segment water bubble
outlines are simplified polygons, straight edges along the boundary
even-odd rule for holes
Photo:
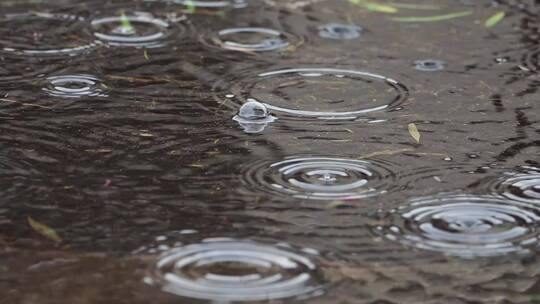
[[[415,69],[422,71],[432,72],[435,71],[439,71],[444,70],[446,66],[446,62],[438,60],[435,60],[430,59],[426,60],[419,60],[414,62],[415,64]]]
[[[355,25],[334,23],[323,25],[318,28],[319,32],[319,36],[323,38],[336,39],[343,39],[348,40],[358,38],[363,30],[363,28]]]
[[[250,188],[276,195],[313,200],[343,200],[356,199],[374,196],[385,193],[390,189],[392,181],[395,177],[391,172],[379,163],[372,161],[364,161],[349,159],[325,157],[295,157],[274,163],[262,162],[248,165],[244,174],[244,180]]]
[[[496,179],[491,185],[491,190],[496,193],[514,201],[526,202],[540,206],[540,169],[538,170],[532,170],[528,172],[513,173],[509,173],[507,177]]]
[[[42,12],[31,12],[33,13],[13,14],[4,15],[0,20],[0,48],[3,52],[24,55],[47,56],[73,56],[88,51],[96,46],[91,36],[86,37],[86,23],[84,18],[78,16],[65,14],[54,14]]]
[[[93,20],[91,23],[95,30],[94,34],[96,38],[110,45],[117,46],[144,47],[149,48],[163,46],[169,30],[170,26],[166,21],[155,18],[148,14],[137,14],[139,15],[107,17]],[[129,21],[130,27],[125,26],[125,20]]]
[[[384,76],[366,72],[350,70],[327,68],[296,68],[260,73],[254,77],[250,75],[243,80],[229,81],[233,84],[227,87],[229,92],[217,95],[220,100],[227,94],[231,93],[237,96],[238,100],[256,99],[264,103],[268,110],[281,113],[280,118],[289,119],[308,119],[312,118],[324,120],[354,120],[373,112],[394,110],[408,97],[408,89],[397,81]],[[220,89],[225,86],[219,83],[213,88]]]
[[[243,301],[256,301],[292,298],[303,298],[323,294],[323,284],[319,280],[320,275],[311,257],[299,253],[295,253],[293,248],[277,247],[248,241],[223,238],[205,240],[201,243],[175,248],[163,254],[157,263],[153,272],[145,281],[161,287],[163,291],[189,298],[222,302]],[[298,251],[304,253],[310,251]]]
[[[277,118],[269,114],[267,109],[265,105],[253,99],[249,99],[240,109],[238,115],[234,116],[233,120],[238,122],[244,129],[245,133],[258,133],[262,132],[269,123],[274,122]]]
[[[275,30],[266,28],[250,27],[246,27],[244,28],[232,28],[219,31],[217,36],[212,39],[214,44],[216,44],[220,47],[225,49],[239,51],[245,51],[258,52],[282,50],[290,46],[292,42],[296,42],[298,39],[292,35]]]
[[[442,194],[437,196],[418,198],[413,200],[391,213],[392,224],[388,226],[379,226],[376,230],[382,233],[387,239],[397,241],[405,245],[421,249],[441,252],[450,255],[466,258],[494,256],[512,253],[528,253],[539,244],[538,227],[540,222],[539,209],[530,206],[491,196],[476,196],[461,194]]]
[[[103,90],[100,79],[97,78],[91,75],[79,74],[74,75],[68,75],[48,77],[47,79],[48,83],[46,87],[41,90],[52,96],[67,98],[94,97],[107,97]]]

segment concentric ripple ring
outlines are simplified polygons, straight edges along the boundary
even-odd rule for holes
[[[163,20],[152,17],[148,15],[133,15],[131,16],[119,16],[107,17],[93,20],[91,23],[95,30],[94,34],[96,38],[110,45],[117,46],[148,47],[158,47],[164,44],[164,39],[167,35],[168,28],[170,27],[169,23]],[[124,19],[128,19],[133,28],[133,32],[129,32],[123,33],[117,29],[121,27]]]
[[[55,14],[43,12],[31,12],[33,13],[10,14],[0,17],[0,36],[2,36],[2,41],[0,41],[0,50],[6,53],[11,53],[21,55],[49,56],[73,56],[89,50],[96,45],[91,37],[83,37],[80,35],[85,33],[86,22],[84,18],[78,16],[66,14]],[[35,27],[43,28],[43,32],[36,32]],[[45,24],[36,25],[37,21]]]
[[[540,206],[540,171],[532,171],[527,173],[517,173],[511,174],[507,177],[497,179],[492,183],[490,191],[503,196],[511,200],[534,204]]]
[[[52,96],[68,98],[93,97],[99,96],[104,97],[106,95],[100,86],[101,82],[98,78],[91,75],[79,74],[78,75],[74,75],[52,76],[47,78],[48,84],[43,90],[43,91]]]
[[[227,89],[216,96],[220,103],[226,103],[222,100],[236,102],[238,107],[252,98],[261,102],[273,113],[280,118],[316,118],[326,120],[338,120],[355,119],[373,112],[389,111],[399,109],[399,105],[405,101],[408,96],[408,89],[398,81],[384,76],[368,72],[344,69],[326,68],[294,68],[260,73],[255,76],[249,76],[244,80],[237,80],[231,85],[225,86],[221,83],[216,84],[215,88],[227,87]],[[233,99],[225,98],[228,94],[236,97]]]
[[[381,163],[349,159],[324,157],[296,157],[277,162],[260,162],[247,166],[243,176],[243,180],[249,188],[271,194],[313,200],[348,200],[369,197],[383,194],[391,189],[391,182],[396,176]]]
[[[245,28],[230,28],[222,30],[217,33],[217,36],[212,39],[214,44],[225,49],[239,51],[247,51],[260,52],[280,50],[284,49],[290,46],[292,41],[294,40],[293,36],[273,29],[256,27],[247,27]],[[233,36],[241,36],[239,35],[247,36],[247,35],[260,37],[257,42],[243,42]]]
[[[496,256],[513,253],[529,253],[538,246],[539,240],[540,210],[527,204],[519,203],[491,196],[476,196],[461,194],[453,194],[413,199],[409,204],[391,212],[392,224],[388,226],[378,226],[375,231],[380,233],[387,239],[399,242],[405,245],[418,248],[466,258]]]
[[[219,301],[256,301],[315,296],[321,294],[323,286],[318,280],[317,266],[307,255],[315,257],[311,251],[296,254],[291,248],[266,245],[249,241],[220,238],[218,239],[207,239],[200,243],[183,246],[168,251],[160,258],[150,276],[145,281],[153,285],[159,286],[164,291],[188,298]]]

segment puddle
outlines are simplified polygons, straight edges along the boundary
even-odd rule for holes
[[[22,1],[5,0],[0,3],[0,251],[0,292],[5,303],[79,304],[114,303],[340,303],[532,303],[538,300],[540,197],[540,126],[538,42],[539,5],[534,1],[442,0],[389,1],[271,0],[215,0]]]

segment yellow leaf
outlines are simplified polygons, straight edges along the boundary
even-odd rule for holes
[[[408,129],[411,136],[415,139],[417,143],[420,143],[420,138],[421,136],[418,130],[416,125],[414,123],[410,123],[409,125],[408,123]]]
[[[505,12],[501,11],[493,15],[485,21],[485,26],[488,28],[490,28],[494,26],[501,21],[502,21],[505,16]]]
[[[29,224],[34,231],[43,236],[53,241],[58,243],[62,241],[62,240],[58,235],[55,230],[44,224],[37,221],[30,217],[27,218]]]
[[[392,6],[388,5],[380,4],[366,0],[349,0],[350,3],[361,6],[370,11],[382,13],[388,13],[393,14],[398,12],[398,9]]]

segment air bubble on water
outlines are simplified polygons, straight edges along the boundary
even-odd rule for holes
[[[269,114],[268,110],[265,104],[259,102],[254,99],[248,99],[248,102],[242,105],[237,115],[233,117],[233,120],[238,122],[244,129],[245,133],[258,133],[262,132],[267,125],[272,122],[276,120],[277,118]]]

